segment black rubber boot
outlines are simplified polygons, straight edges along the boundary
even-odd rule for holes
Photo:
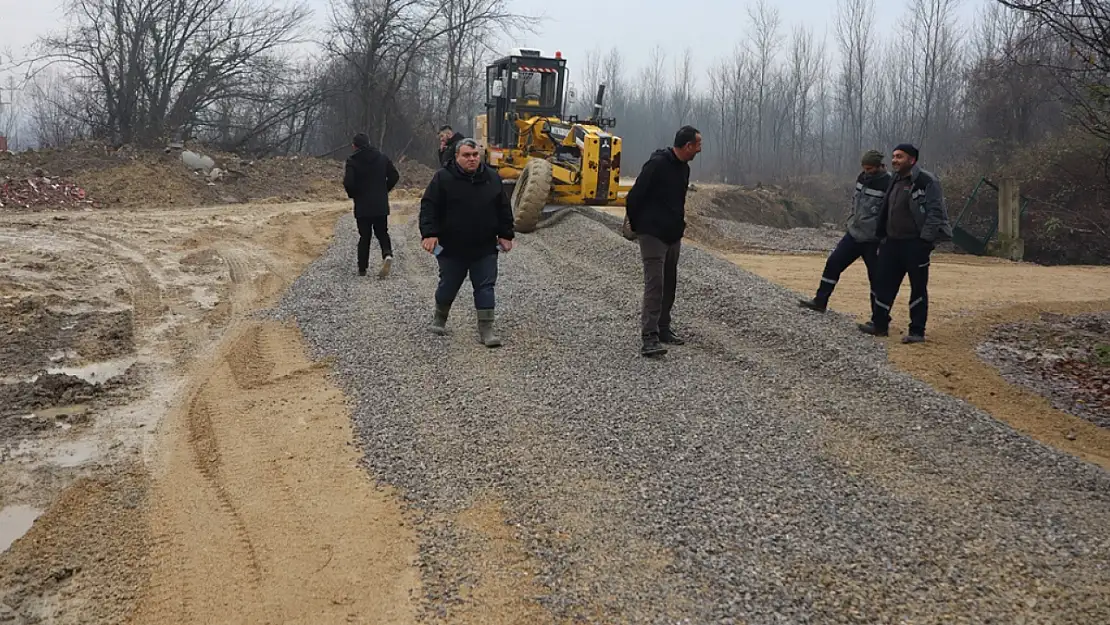
[[[446,324],[449,316],[450,306],[441,306],[437,303],[435,310],[431,327],[432,332],[436,334],[442,335],[446,333]]]
[[[494,331],[494,327],[495,313],[494,309],[478,309],[477,312],[479,339],[481,343],[487,347],[498,347],[502,345],[501,340]]]

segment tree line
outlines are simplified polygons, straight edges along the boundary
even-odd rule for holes
[[[647,59],[627,59],[619,49],[595,49],[569,62],[579,97],[567,112],[588,115],[598,83],[606,84],[606,116],[616,117],[626,152],[625,169],[632,175],[651,150],[667,145],[679,124],[695,124],[708,139],[696,167],[700,178],[738,182],[775,181],[797,174],[854,172],[861,152],[872,147],[885,151],[904,140],[918,144],[927,163],[954,163],[970,158],[986,159],[1077,125],[1109,145],[1108,92],[1110,4],[1107,0],[994,0],[970,24],[957,21],[958,0],[908,0],[897,28],[881,32],[875,25],[875,0],[837,0],[835,18],[826,31],[784,23],[772,1],[754,0],[745,6],[745,28],[730,56],[696,64],[692,51],[655,48]],[[93,138],[115,144],[157,145],[189,138],[242,154],[331,154],[347,146],[352,132],[363,131],[388,152],[428,161],[435,152],[437,127],[446,122],[467,133],[484,104],[486,63],[506,52],[499,42],[527,36],[537,23],[532,17],[513,13],[505,0],[332,0],[324,33],[311,33],[305,4],[275,5],[266,0],[70,0],[66,29],[41,39],[24,67],[30,77],[22,103],[32,143],[45,146],[62,145],[79,138]],[[290,53],[297,44],[312,50],[308,55]]]

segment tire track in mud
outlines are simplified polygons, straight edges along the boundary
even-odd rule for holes
[[[389,623],[410,624],[413,608],[410,599],[418,579],[411,565],[416,549],[396,501],[389,494],[373,492],[356,463],[357,453],[348,445],[350,424],[340,391],[326,386],[325,368],[304,359],[297,330],[271,322],[248,322],[229,335],[208,374],[193,391],[189,408],[184,415],[185,445],[174,450],[164,473],[155,524],[172,529],[159,541],[154,576],[135,623],[212,622],[234,614],[236,622],[256,624],[279,622],[336,622],[373,615],[392,615]]]
[[[116,237],[97,232],[70,232],[73,237],[95,245],[110,254],[114,262],[121,268],[130,287],[130,294],[137,324],[140,330],[149,330],[156,325],[163,315],[164,310],[162,289],[159,281],[154,278],[155,272],[151,271],[152,264],[142,250]]]
[[[220,508],[229,518],[236,542],[240,544],[245,552],[251,580],[256,585],[261,582],[262,568],[258,553],[236,499],[227,484],[229,474],[235,471],[236,467],[226,467],[214,429],[213,412],[202,391],[191,403],[187,417],[190,444],[195,467],[204,477],[209,487],[218,499]]]
[[[293,279],[287,267],[278,267],[267,251],[246,243],[238,247],[220,243],[211,247],[226,264],[230,312],[221,342],[197,361],[186,405],[168,434],[169,454],[161,474],[159,504],[152,524],[170,529],[160,541],[153,578],[134,625],[218,621],[233,613],[239,623],[308,622],[342,622],[380,614],[384,622],[402,625],[412,622],[419,578],[412,565],[417,549],[393,495],[373,490],[356,464],[357,456],[350,444],[350,423],[341,394],[325,380],[326,366],[306,360],[296,328],[252,320],[248,315]]]

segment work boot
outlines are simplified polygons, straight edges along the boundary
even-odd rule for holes
[[[382,265],[379,271],[378,276],[380,279],[388,276],[390,272],[393,259],[391,255],[386,255],[383,259]]]
[[[659,339],[654,337],[652,338],[645,338],[641,348],[641,355],[647,357],[661,356],[667,353],[668,349],[661,343]]]
[[[868,322],[861,324],[857,326],[860,331],[866,334],[881,337],[889,336],[889,331],[886,329],[879,329],[874,326],[872,322],[868,321]]]
[[[827,305],[823,303],[819,302],[815,299],[802,299],[798,301],[798,305],[801,307],[807,308],[814,311],[824,313],[827,309]]]
[[[493,326],[495,315],[494,309],[478,309],[477,312],[479,338],[481,343],[488,347],[497,347],[501,346],[501,339],[495,334]]]
[[[924,335],[912,333],[909,333],[903,337],[901,342],[905,344],[918,343],[926,342]]]
[[[684,345],[686,342],[669,328],[660,328],[659,335],[659,341],[665,344],[680,345]]]
[[[358,270],[358,275],[361,276],[365,276],[368,270],[361,268],[359,269]]]
[[[446,328],[445,328],[448,318],[450,306],[443,306],[436,304],[432,323],[431,327],[431,331],[436,334],[442,335],[446,333]]]

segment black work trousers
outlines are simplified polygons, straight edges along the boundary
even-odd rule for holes
[[[862,258],[865,264],[868,278],[870,293],[870,301],[874,302],[876,273],[878,262],[878,242],[858,242],[849,232],[845,234],[827,259],[816,294],[815,301],[822,306],[826,306],[842,273],[857,260]]]
[[[451,308],[468,274],[473,287],[474,306],[478,310],[491,310],[495,308],[495,288],[498,275],[498,267],[499,255],[495,252],[476,259],[437,256],[440,278],[434,297],[437,305],[444,308]]]
[[[670,245],[653,236],[640,234],[638,238],[644,270],[644,290],[641,317],[641,331],[643,340],[653,340],[658,338],[661,329],[669,329],[671,325],[671,311],[675,301],[677,285],[677,270],[681,247],[681,240]]]
[[[381,254],[383,259],[388,256],[392,256],[391,241],[388,230],[388,216],[367,218],[356,218],[359,235],[358,248],[358,269],[365,272],[369,263],[369,252],[372,234],[376,237],[381,248]]]
[[[908,275],[910,284],[909,314],[910,318],[909,331],[911,335],[924,336],[928,310],[928,295],[927,290],[931,253],[933,249],[933,244],[922,239],[891,239],[887,238],[880,246],[878,254],[879,262],[876,287],[872,307],[872,323],[877,330],[888,330],[892,308],[903,279]]]

